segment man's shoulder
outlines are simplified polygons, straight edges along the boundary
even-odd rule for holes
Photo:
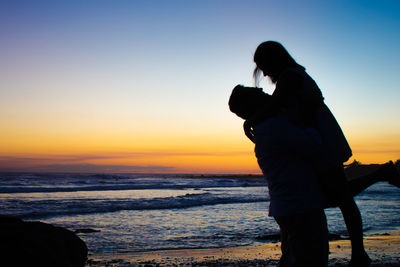
[[[282,130],[292,128],[293,126],[287,119],[279,116],[275,116],[270,118],[269,118],[260,123],[255,126],[254,127],[254,131],[256,135],[259,134],[278,134],[282,132]]]

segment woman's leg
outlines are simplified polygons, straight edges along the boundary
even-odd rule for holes
[[[360,212],[357,205],[354,200],[353,197],[361,192],[373,184],[379,181],[386,181],[393,185],[400,187],[400,177],[393,162],[388,162],[369,174],[348,181],[344,172],[343,166],[339,166],[331,169],[321,175],[321,180],[322,189],[330,207],[339,206],[343,216],[351,242],[352,248],[352,255],[351,266],[368,266],[371,261],[365,251],[363,243],[363,239],[362,220]]]
[[[364,246],[363,241],[362,220],[360,212],[353,198],[356,195],[360,193],[370,186],[380,181],[386,181],[393,185],[400,187],[400,176],[392,161],[384,164],[376,170],[366,175],[353,179],[348,182],[348,194],[345,198],[345,200],[339,207],[341,210],[352,244],[352,259],[349,266],[368,266],[371,261],[366,252]]]
[[[329,203],[330,207],[339,207],[341,211],[350,238],[352,249],[352,261],[353,266],[368,266],[370,261],[369,257],[365,251],[363,241],[363,237],[362,220],[360,212],[351,194],[343,166],[338,166],[333,168],[321,175],[321,180],[323,192]]]
[[[377,182],[383,181],[387,181],[391,184],[400,188],[400,176],[395,166],[392,161],[384,164],[374,171],[366,175],[357,178],[351,179],[348,183],[349,190],[351,195],[355,196],[357,195],[369,187]]]
[[[364,247],[363,240],[362,218],[359,209],[350,193],[339,207],[342,213],[350,239],[352,248],[351,261],[351,266],[368,266],[371,261],[366,252]]]

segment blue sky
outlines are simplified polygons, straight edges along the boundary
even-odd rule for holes
[[[252,145],[245,140],[241,131],[241,121],[228,111],[227,102],[231,89],[237,84],[252,85],[253,53],[258,44],[266,40],[280,41],[299,63],[305,66],[321,88],[327,103],[344,129],[357,158],[363,161],[383,161],[400,157],[399,99],[400,25],[400,3],[396,1],[0,1],[0,33],[2,40],[0,47],[0,76],[2,83],[0,90],[0,118],[2,133],[3,156],[51,154],[78,153],[65,144],[77,147],[83,142],[89,143],[79,153],[106,153],[119,151],[123,142],[130,142],[130,149],[155,153],[183,150],[202,153],[203,147],[223,153],[248,153],[249,162],[253,160]],[[272,85],[265,80],[262,85],[267,92],[272,92]],[[87,136],[97,136],[96,142],[85,142]],[[256,169],[256,165],[252,163],[247,170]],[[54,140],[45,145],[40,140]],[[193,144],[205,142],[199,148]],[[117,164],[136,164],[131,161]],[[223,172],[232,166],[224,166]]]

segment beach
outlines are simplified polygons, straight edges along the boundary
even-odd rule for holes
[[[276,242],[252,246],[244,246],[228,248],[198,249],[168,250],[131,253],[107,254],[90,256],[87,266],[276,266],[280,256],[280,243]],[[400,231],[394,231],[389,233],[378,234],[367,236],[364,239],[366,250],[373,261],[371,266],[400,266]],[[347,266],[350,256],[351,249],[349,240],[335,240],[330,242],[330,247],[329,266]]]

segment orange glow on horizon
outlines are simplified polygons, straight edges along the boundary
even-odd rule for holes
[[[20,131],[13,131],[9,128],[0,133],[0,170],[8,169],[23,170],[45,170],[48,165],[64,165],[73,167],[77,165],[90,164],[100,167],[105,165],[105,171],[113,166],[120,167],[121,172],[156,172],[183,173],[230,173],[253,174],[260,173],[254,154],[254,145],[244,137],[240,127],[236,126],[216,131],[212,129],[192,130],[181,133],[175,128],[165,128],[164,132],[157,128],[149,134],[139,131],[127,131],[104,129],[72,129],[68,131],[47,132],[43,129]],[[365,164],[376,163],[382,163],[400,158],[400,135],[386,132],[383,134],[354,132],[347,137],[353,151],[353,156],[349,162],[355,159]]]

